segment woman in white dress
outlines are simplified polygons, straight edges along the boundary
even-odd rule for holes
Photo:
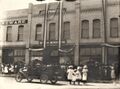
[[[72,65],[68,67],[67,72],[67,78],[70,84],[71,84],[71,83],[73,79],[73,72],[74,74],[73,66]]]
[[[83,66],[82,75],[82,82],[85,84],[87,82],[88,74],[88,69],[87,65],[85,65]]]
[[[81,71],[79,71],[83,68],[79,66],[77,67],[76,76],[76,82],[77,80],[79,86],[80,83],[82,78]]]

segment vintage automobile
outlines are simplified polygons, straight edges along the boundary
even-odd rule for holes
[[[16,75],[15,78],[17,82],[21,82],[23,78],[24,79],[27,79],[28,82],[32,82],[33,79],[40,79],[40,82],[43,83],[47,83],[49,79],[51,83],[54,84],[61,78],[62,78],[61,72],[61,68],[59,66],[55,65],[45,65],[38,61],[37,61],[35,62],[31,65],[29,65],[19,69],[19,71]]]

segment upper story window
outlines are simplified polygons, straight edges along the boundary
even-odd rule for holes
[[[110,20],[110,37],[114,37],[114,38],[118,37],[118,18],[113,18],[111,19]]]
[[[49,39],[52,40],[56,40],[55,34],[56,35],[55,33],[56,25],[55,23],[54,23],[50,23],[49,26]]]
[[[42,24],[37,24],[36,27],[36,31],[35,40],[39,41],[43,39],[42,34]]]
[[[84,39],[89,38],[89,21],[87,20],[83,20],[82,23],[81,34],[81,38],[86,38]]]
[[[63,40],[67,40],[70,39],[70,22],[66,21],[68,22],[64,22],[63,26],[62,37]]]
[[[93,19],[93,38],[100,38],[101,36],[101,32],[100,29],[101,31],[100,24],[100,20],[99,19],[95,19],[94,21]]]
[[[23,41],[23,39],[24,27],[25,26],[21,25],[18,27],[18,41]]]
[[[12,41],[12,26],[8,26],[7,29],[6,37],[6,41]]]

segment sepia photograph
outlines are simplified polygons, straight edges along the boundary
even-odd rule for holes
[[[120,89],[120,0],[0,0],[0,62],[0,89]]]

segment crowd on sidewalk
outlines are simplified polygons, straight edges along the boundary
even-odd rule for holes
[[[74,67],[75,66],[71,65],[69,67],[68,65],[67,72],[67,79],[69,82],[69,84],[71,84],[75,85],[77,82],[78,86],[80,83],[85,84],[87,83],[88,79],[88,77],[91,77],[87,75],[89,75],[89,73],[91,70],[90,71],[87,65]],[[110,79],[114,84],[116,81],[116,71],[114,67],[115,66],[110,66]],[[101,76],[96,76],[99,77]]]
[[[74,84],[74,86],[76,82],[77,82],[79,86],[80,82],[84,83],[84,85],[87,81],[88,73],[88,69],[87,65],[84,65],[83,68],[80,66],[76,67],[78,68],[73,68],[73,67],[72,65],[68,66],[67,73],[67,78],[70,84]]]

